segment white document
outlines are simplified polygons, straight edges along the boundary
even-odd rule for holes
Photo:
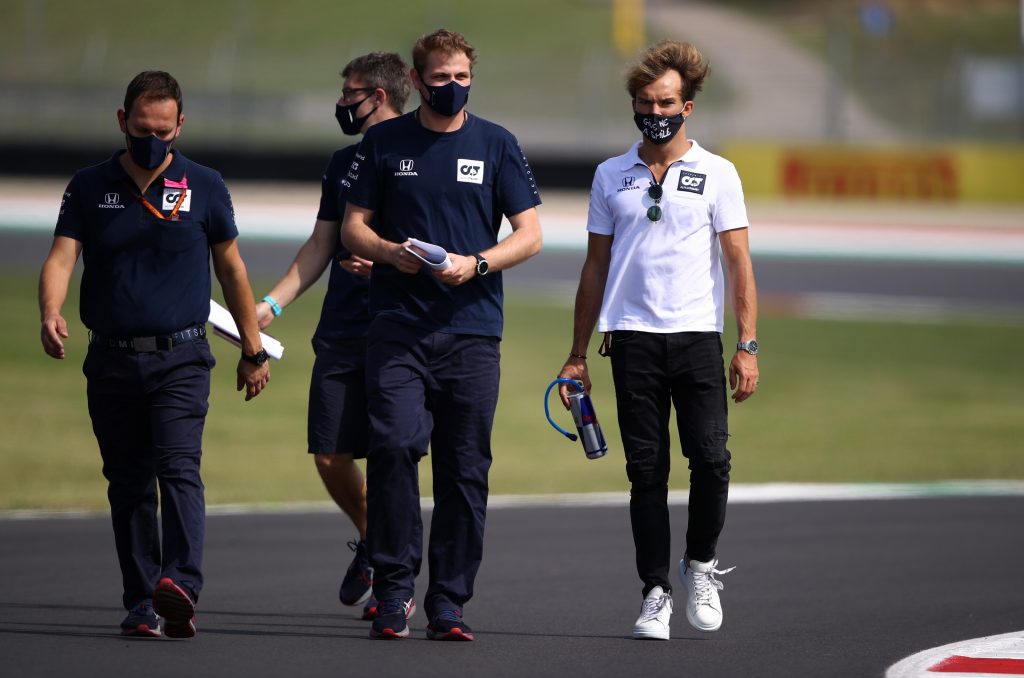
[[[413,238],[408,238],[410,245],[403,249],[425,263],[433,269],[438,270],[443,270],[452,266],[452,262],[446,250],[436,245]]]
[[[229,311],[211,298],[209,322],[213,327],[215,334],[237,346],[241,346],[240,335],[235,322]],[[270,357],[280,360],[283,354],[284,348],[280,341],[260,331],[262,346]]]

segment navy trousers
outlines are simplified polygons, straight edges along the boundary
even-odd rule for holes
[[[379,600],[414,597],[415,579],[421,567],[423,529],[420,505],[418,462],[431,449],[434,505],[428,550],[429,584],[423,606],[429,618],[446,609],[460,609],[472,597],[474,581],[482,559],[489,470],[491,463],[490,435],[498,396],[500,351],[498,338],[430,332],[377,317],[370,327],[367,347],[367,392],[371,434],[367,464],[368,548],[374,572],[374,594]]]
[[[206,339],[174,345],[174,350],[138,353],[91,344],[83,368],[87,381],[89,411],[103,461],[103,473],[108,482],[108,493],[116,547],[123,580],[123,605],[128,608],[152,596],[155,585],[161,577],[169,577],[198,599],[202,584],[202,564],[205,517],[204,488],[200,476],[202,438],[210,388],[210,371],[215,362]],[[158,486],[162,525],[157,520]]]
[[[671,538],[667,498],[670,463],[669,420],[674,405],[683,455],[688,459],[690,474],[686,557],[706,563],[715,557],[718,538],[724,526],[732,458],[726,446],[728,435],[728,410],[721,336],[714,332],[686,332],[663,334],[629,331],[613,331],[610,352],[616,393],[618,420],[626,458],[627,475],[631,483],[630,511],[638,575],[644,584],[643,595],[658,585],[671,592],[669,577]]]

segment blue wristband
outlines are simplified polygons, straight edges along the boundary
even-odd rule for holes
[[[268,295],[263,297],[262,301],[266,302],[271,308],[273,314],[276,318],[282,314],[282,309],[275,299]]]

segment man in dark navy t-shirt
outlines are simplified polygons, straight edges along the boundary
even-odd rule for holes
[[[406,621],[413,611],[414,582],[422,560],[422,528],[417,463],[431,447],[434,504],[429,548],[429,585],[423,602],[428,617],[427,638],[439,640],[473,640],[473,633],[462,617],[481,561],[491,453],[490,438],[498,391],[503,296],[500,271],[520,263],[541,250],[541,230],[535,207],[541,203],[528,164],[514,137],[506,129],[465,112],[476,50],[460,35],[443,29],[419,39],[413,49],[412,80],[424,103],[415,112],[381,123],[367,131],[344,182],[350,185],[341,239],[351,251],[374,262],[370,290],[371,325],[368,336],[367,391],[371,433],[367,464],[368,540],[379,612],[369,634],[375,638],[402,638],[410,633]],[[430,267],[423,263],[430,253],[409,238],[438,246],[448,253]],[[497,237],[503,215],[511,222],[512,234],[499,243]]]
[[[365,392],[366,333],[370,323],[368,304],[369,278],[372,262],[347,251],[339,241],[340,221],[345,208],[347,188],[341,184],[355,156],[356,144],[334,152],[322,181],[321,201],[313,232],[297,253],[287,272],[256,307],[260,328],[268,326],[287,306],[313,284],[330,265],[328,288],[312,343],[316,356],[311,380],[308,416],[308,450],[329,494],[352,521],[359,533],[359,540],[348,542],[356,554],[342,581],[338,595],[343,605],[363,605],[363,619],[373,619],[378,603],[372,595],[373,570],[369,563],[366,545],[366,493],[364,477],[354,459],[366,457],[369,432]],[[372,53],[355,58],[341,71],[344,81],[335,114],[344,134],[357,135],[379,122],[400,116],[411,89],[407,66],[397,53]]]
[[[122,603],[129,613],[120,626],[124,635],[153,636],[165,635],[178,638],[195,636],[194,607],[201,590],[205,504],[200,469],[201,446],[214,360],[207,342],[205,324],[210,314],[210,258],[241,336],[242,354],[237,367],[237,388],[246,388],[246,401],[258,395],[270,380],[266,353],[262,348],[246,270],[236,244],[237,233],[230,197],[219,173],[190,161],[172,146],[183,125],[181,90],[173,77],[163,71],[145,71],[130,82],[118,119],[127,147],[103,163],[76,172],[65,192],[51,249],[41,271],[39,294],[42,345],[48,355],[63,360],[69,330],[61,311],[78,257],[84,257],[80,307],[81,320],[90,332],[90,344],[84,364],[89,412],[101,452],[123,585]],[[158,486],[162,521],[157,520]]]

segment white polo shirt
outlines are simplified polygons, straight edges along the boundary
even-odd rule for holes
[[[596,170],[590,199],[587,229],[591,233],[613,236],[610,266],[598,323],[598,331],[635,330],[658,333],[690,331],[724,331],[724,281],[718,233],[749,226],[739,177],[733,163],[700,147],[694,139],[689,150],[671,165],[663,182],[662,219],[654,223],[647,218],[647,209],[655,203],[646,192],[655,177],[638,155],[639,141],[626,154],[604,161]]]

